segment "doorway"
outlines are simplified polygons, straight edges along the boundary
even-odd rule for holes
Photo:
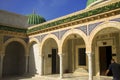
[[[57,54],[57,49],[52,49],[52,74],[56,74],[59,73],[59,56]]]
[[[109,66],[111,62],[112,56],[112,46],[101,46],[103,47],[99,47],[99,51],[100,59],[99,57],[100,61],[100,75],[105,75],[105,72]],[[109,75],[112,75],[110,71]]]
[[[78,48],[78,65],[81,66],[86,66],[86,52],[85,54],[86,49],[84,48]]]

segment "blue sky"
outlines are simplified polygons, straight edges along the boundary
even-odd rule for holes
[[[85,8],[86,6],[86,4],[87,0],[0,0],[0,10],[8,10],[6,11],[17,13],[17,14],[28,15],[33,13],[33,11],[34,9],[36,13],[42,16],[47,20],[50,20],[56,18],[72,13],[80,10]]]

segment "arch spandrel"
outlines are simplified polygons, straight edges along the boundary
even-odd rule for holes
[[[97,33],[103,29],[108,28],[115,28],[120,30],[120,22],[112,21],[108,21],[110,22],[106,22],[99,24],[101,25],[96,26],[96,27],[91,33],[88,40],[89,40],[90,43],[89,44],[91,48],[92,44],[94,38]]]
[[[40,44],[39,40],[35,38],[31,38],[29,42],[28,47],[30,47],[30,45],[34,42],[40,45]]]

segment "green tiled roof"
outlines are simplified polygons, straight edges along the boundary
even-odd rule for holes
[[[45,22],[46,20],[42,17],[36,14],[30,14],[32,15],[28,15],[28,24],[39,24]]]

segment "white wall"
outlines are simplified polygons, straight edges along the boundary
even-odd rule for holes
[[[38,44],[33,44],[30,49],[29,62],[29,73],[32,74],[40,74],[40,64],[41,66],[40,61],[40,57],[39,53],[40,55],[39,51],[40,53]]]

